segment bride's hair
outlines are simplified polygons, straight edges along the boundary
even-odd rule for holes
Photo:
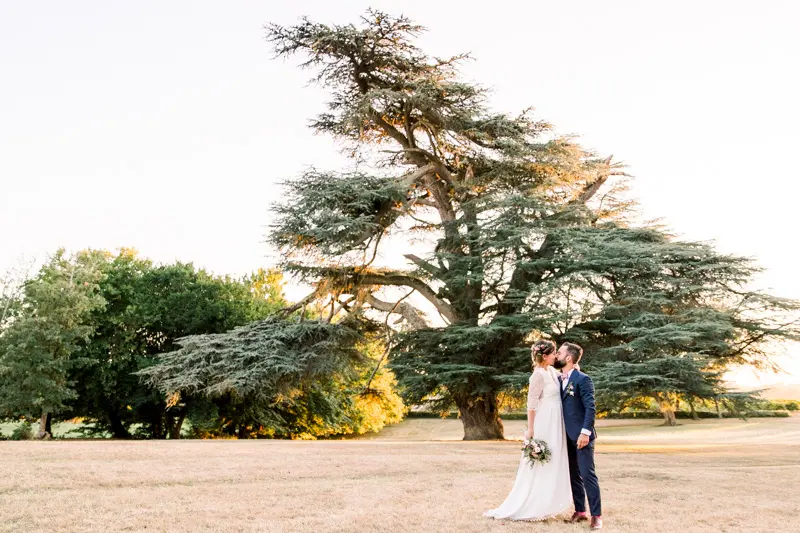
[[[549,340],[539,340],[532,346],[531,353],[533,362],[537,365],[541,363],[545,357],[552,354],[556,349],[555,343]]]

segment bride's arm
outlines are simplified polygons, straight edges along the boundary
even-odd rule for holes
[[[534,434],[534,423],[538,404],[543,392],[544,384],[542,373],[534,372],[530,380],[527,401],[527,410],[528,426],[526,434],[526,438],[533,438]]]

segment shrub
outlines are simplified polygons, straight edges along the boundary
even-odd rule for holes
[[[31,424],[27,421],[25,421],[17,427],[12,433],[10,440],[29,440],[33,439],[33,430]]]
[[[746,411],[740,414],[727,411],[722,412],[722,418],[782,418],[789,417],[790,413],[786,410],[756,410],[752,411]],[[632,411],[634,412],[610,413],[603,418],[612,419],[658,419],[664,417],[660,413],[649,411]],[[716,412],[698,411],[696,416],[701,419],[712,419],[719,418]],[[679,411],[675,413],[677,419],[692,419],[692,413],[685,411]]]
[[[441,413],[437,412],[422,410],[418,410],[416,411],[411,411],[405,416],[408,418],[436,419],[458,419],[458,413],[456,412]],[[501,417],[505,418],[506,414]]]
[[[723,418],[785,418],[790,416],[788,402],[786,409],[764,410],[758,410],[746,411],[741,414],[726,411],[722,411]],[[662,419],[663,415],[656,411],[625,411],[620,413],[608,412],[597,419]],[[458,419],[458,413],[454,411],[445,414],[424,410],[419,410],[408,412],[407,418],[426,419]],[[506,421],[513,420],[526,420],[528,415],[524,412],[507,412],[500,415],[501,419]],[[714,419],[719,418],[716,412],[702,411],[696,411],[699,419]],[[678,411],[675,417],[679,419],[692,419],[692,414],[688,411]]]

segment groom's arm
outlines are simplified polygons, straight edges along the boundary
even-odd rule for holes
[[[595,424],[596,409],[595,398],[595,391],[593,383],[590,377],[586,375],[580,387],[580,395],[585,411],[584,419],[581,433],[590,437]]]

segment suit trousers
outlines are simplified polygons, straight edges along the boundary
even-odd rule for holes
[[[594,440],[585,447],[578,450],[576,442],[567,437],[567,447],[572,493],[576,512],[586,512],[586,499],[588,498],[591,516],[602,516],[600,492],[598,479],[595,472],[594,455]]]

